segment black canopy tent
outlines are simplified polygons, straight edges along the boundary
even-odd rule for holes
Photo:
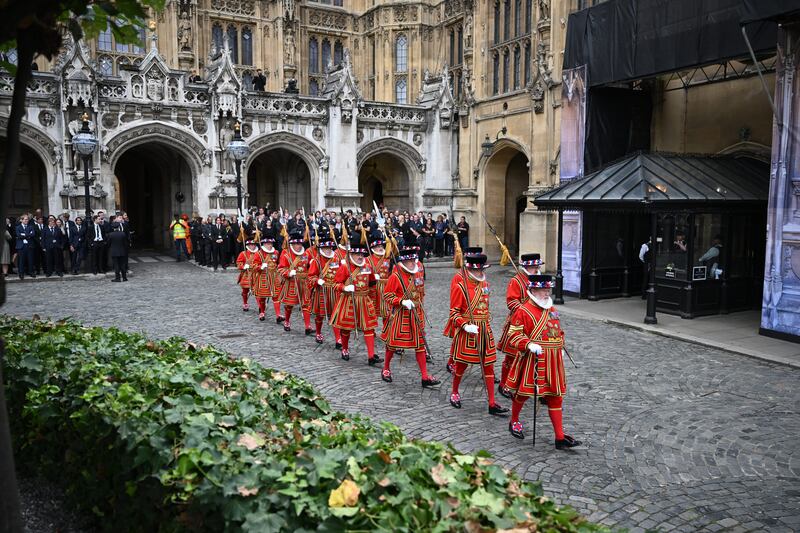
[[[763,217],[767,200],[769,183],[767,167],[762,163],[747,158],[638,152],[615,162],[584,178],[567,182],[536,197],[533,202],[539,209],[559,211],[559,225],[556,300],[563,303],[563,287],[561,237],[564,210],[582,211],[589,220],[584,220],[584,260],[581,266],[582,278],[588,282],[588,299],[629,295],[633,271],[641,266],[630,262],[636,251],[630,244],[642,236],[650,238],[649,277],[647,290],[648,310],[645,322],[654,323],[656,307],[688,318],[712,312],[716,305],[705,300],[722,299],[718,313],[742,307],[748,303],[728,296],[734,277],[739,285],[747,285],[750,281],[736,277],[718,267],[739,259],[743,248],[752,248],[760,230],[753,217]],[[712,227],[720,232],[719,261],[710,265],[721,274],[712,274],[722,283],[702,283],[700,267],[705,267],[705,277],[709,272],[709,265],[695,265],[701,257],[699,248],[710,243]],[[602,253],[596,253],[596,238],[607,230],[609,240],[617,240],[604,248],[618,254],[611,266],[602,264]],[[672,250],[666,238],[682,234],[687,238],[682,250]],[[665,277],[657,281],[664,298],[656,300],[656,266]],[[753,250],[746,250],[745,256],[752,259]],[[742,222],[754,226],[749,230]]]

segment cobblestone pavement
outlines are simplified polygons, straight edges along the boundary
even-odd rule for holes
[[[250,356],[268,366],[296,373],[315,384],[336,408],[394,422],[411,436],[451,442],[464,451],[487,449],[501,462],[528,479],[542,481],[545,491],[558,501],[570,504],[594,520],[639,531],[653,527],[665,531],[800,531],[800,371],[771,363],[585,319],[563,318],[569,346],[580,368],[567,367],[569,392],[564,406],[565,430],[587,443],[575,452],[556,452],[552,445],[552,429],[546,414],[540,412],[538,445],[510,437],[506,420],[487,415],[483,383],[470,371],[462,385],[463,410],[452,409],[448,403],[450,378],[443,368],[450,342],[440,334],[448,309],[449,268],[429,268],[427,286],[427,310],[435,327],[428,337],[437,362],[433,370],[444,382],[440,390],[422,390],[414,357],[393,361],[394,384],[382,383],[378,369],[367,366],[363,340],[355,341],[350,362],[340,360],[329,334],[321,347],[303,334],[302,322],[293,317],[294,332],[286,333],[271,319],[261,324],[253,312],[242,313],[232,271],[212,273],[186,263],[132,264],[133,275],[127,284],[83,279],[49,283],[27,282],[10,285],[6,313],[24,316],[74,317],[92,325],[114,326],[158,337],[180,335],[202,343],[211,343],[241,356]],[[504,292],[509,270],[495,267],[488,272],[494,287],[493,308],[495,331],[499,331],[505,318]],[[522,413],[529,435],[532,417],[530,402]]]

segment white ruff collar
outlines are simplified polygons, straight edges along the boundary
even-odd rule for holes
[[[385,254],[385,250],[380,252],[376,251],[373,251],[373,254],[383,257]]]
[[[305,253],[305,249],[301,247],[301,251],[299,252],[295,251],[294,247],[291,244],[290,246],[290,251],[296,255],[299,256]]]
[[[360,263],[356,261],[355,261],[351,256],[350,261],[354,266],[360,267],[359,268],[364,266],[366,262],[366,260],[362,257]]]
[[[545,310],[550,309],[553,304],[552,298],[549,295],[546,300],[542,300],[537,298],[528,290],[528,294],[531,299],[536,305]]]
[[[333,252],[329,252],[327,253],[323,251],[320,248],[320,255],[324,257],[329,259],[333,257]]]
[[[271,253],[275,252],[275,251],[274,247],[269,249],[265,248],[267,247],[262,246],[261,248],[264,252],[268,253],[272,254]]]
[[[481,271],[481,277],[477,277],[469,270],[467,270],[467,274],[473,279],[478,282],[482,282],[486,279],[485,275],[486,274]]]
[[[419,266],[415,262],[414,268],[413,270],[409,270],[401,261],[400,263],[398,263],[400,267],[408,273],[411,274],[416,274],[419,270]]]

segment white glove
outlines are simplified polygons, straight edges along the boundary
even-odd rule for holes
[[[293,277],[296,276],[296,270],[292,269],[288,274],[289,277]]]
[[[354,285],[346,285],[345,287],[344,285],[343,291],[346,292],[350,293],[354,292],[355,288]]]
[[[325,282],[324,279],[321,278],[317,280],[317,284],[320,286],[323,286]]]
[[[401,304],[407,309],[410,310],[414,308],[415,307],[414,302],[408,299],[404,299],[406,300],[402,300]]]
[[[243,268],[245,270],[249,270],[250,268],[250,264],[245,264]]]
[[[463,329],[466,333],[473,334],[477,334],[479,330],[478,326],[474,324],[464,324]]]
[[[381,279],[380,274],[376,273],[374,274],[374,278],[377,282],[378,281]]]
[[[268,264],[267,263],[263,263],[261,266],[262,271],[263,270],[266,270],[268,268]]]
[[[536,355],[540,355],[543,351],[541,346],[535,343],[531,342],[527,344],[527,350],[535,354]]]

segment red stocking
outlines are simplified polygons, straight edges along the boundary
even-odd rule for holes
[[[260,298],[256,298],[258,304],[259,312],[260,313],[265,313],[266,302],[266,298]]]
[[[506,381],[512,365],[513,360],[513,356],[506,354],[502,365],[501,376],[501,386],[504,387],[506,386]]]
[[[280,302],[273,300],[273,304],[276,316],[277,317],[282,317],[280,310]]]
[[[529,397],[516,394],[512,402],[511,421],[512,423],[519,422],[519,417],[524,404]]]
[[[488,363],[483,366],[484,372],[484,376],[488,396],[489,406],[495,405],[494,373],[494,366],[490,363]]]
[[[562,422],[562,405],[563,399],[559,396],[547,396],[548,413],[555,432],[555,440],[561,440],[564,438],[564,434]]]
[[[341,334],[342,346],[343,350],[349,350],[349,348],[350,330],[341,330]]]
[[[288,324],[290,321],[291,315],[293,310],[293,306],[289,305],[284,305],[285,320]]]
[[[417,350],[415,354],[416,358],[421,374],[422,379],[428,379],[429,377],[427,369],[426,352],[423,348],[422,350]]]
[[[247,288],[243,288],[241,293],[242,297],[243,304],[246,305],[248,304],[249,294],[249,289]]]
[[[302,313],[304,321],[305,329],[311,329],[310,322],[310,311],[306,310],[302,310]]]
[[[315,316],[315,324],[316,332],[317,336],[322,334],[322,330],[323,318],[320,316]]]
[[[455,364],[455,368],[452,385],[452,393],[457,395],[459,388],[460,382],[467,368],[467,364],[456,360]]]
[[[369,330],[364,332],[364,337],[365,343],[367,350],[368,358],[370,359],[374,358],[375,354],[375,338],[373,330]]]
[[[385,371],[389,371],[390,369],[390,364],[392,357],[393,359],[394,352],[391,348],[387,347],[386,350],[383,370]]]
[[[332,328],[336,342],[341,342],[342,337],[341,332],[339,329],[340,328],[333,327]]]

